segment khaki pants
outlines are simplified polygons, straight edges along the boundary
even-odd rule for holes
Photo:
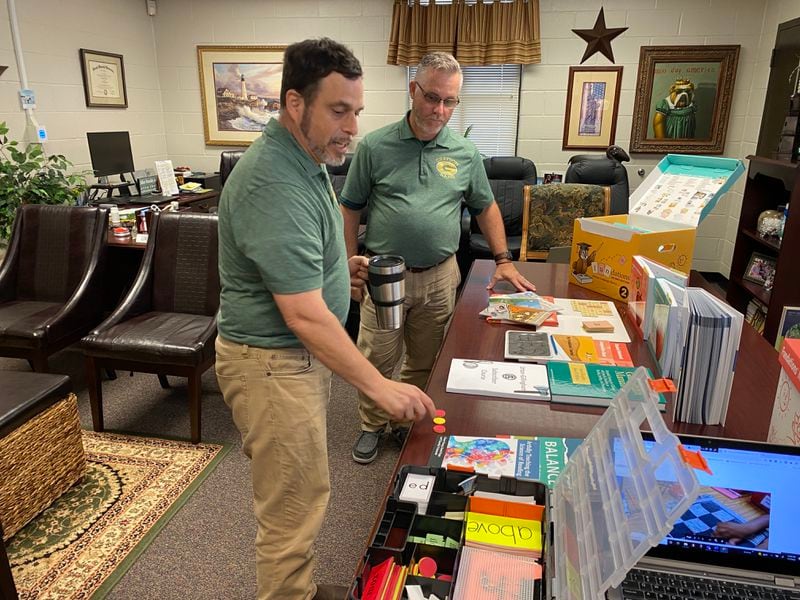
[[[304,349],[287,348],[269,349],[250,347],[229,341],[218,336],[216,343],[216,373],[225,401],[232,410],[234,421],[242,436],[244,453],[251,461],[255,513],[258,525],[256,541],[258,600],[310,599],[317,591],[313,582],[314,562],[313,546],[322,525],[330,493],[326,431],[326,414],[330,391],[330,371]]]
[[[367,296],[361,306],[358,347],[364,356],[386,377],[391,377],[400,358],[405,342],[406,354],[400,371],[400,380],[424,389],[454,308],[456,290],[460,282],[460,272],[454,255],[438,266],[419,273],[406,272],[405,281],[404,322],[401,328],[391,331],[378,329],[374,303]],[[359,409],[362,431],[382,431],[390,421],[390,417],[367,396],[359,392]]]

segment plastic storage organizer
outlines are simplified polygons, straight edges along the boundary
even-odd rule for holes
[[[476,488],[513,495],[533,496],[546,507],[543,531],[543,578],[536,594],[526,593],[524,598],[568,600],[604,600],[606,590],[620,584],[627,573],[644,554],[667,535],[675,522],[691,505],[699,493],[699,484],[693,470],[684,462],[678,438],[667,429],[658,407],[658,395],[651,388],[645,370],[640,368],[623,388],[574,454],[551,493],[543,482],[508,478],[492,479],[483,475],[477,475]],[[434,593],[457,600],[459,570],[462,566],[464,521],[442,518],[446,512],[468,510],[468,497],[459,494],[461,482],[472,475],[440,468],[405,465],[398,474],[394,492],[388,499],[383,517],[362,563],[363,567],[351,591],[350,598],[361,599],[370,570],[388,557],[393,557],[400,564],[408,564],[424,556],[432,556],[445,574],[452,574],[453,584],[437,579],[408,578],[407,582],[421,585],[425,594]],[[398,497],[407,473],[435,475],[435,482],[426,515],[418,514],[416,504],[399,501]],[[440,548],[410,541],[428,532],[460,539],[459,548]],[[639,429],[649,429],[654,440],[645,442]]]

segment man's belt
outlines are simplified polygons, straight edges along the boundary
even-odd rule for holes
[[[424,272],[440,265],[447,261],[452,255],[432,265],[421,267],[414,267],[406,265],[406,271],[413,273],[419,273]],[[364,254],[368,257],[376,256],[378,254],[368,249],[366,249]]]

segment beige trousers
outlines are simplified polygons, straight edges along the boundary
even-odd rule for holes
[[[419,273],[405,272],[405,293],[403,325],[398,330],[388,331],[378,329],[375,307],[368,294],[361,306],[358,348],[367,359],[386,377],[390,378],[401,356],[404,342],[406,351],[400,374],[400,380],[424,389],[454,308],[456,291],[460,281],[460,272],[454,255],[439,265]],[[382,431],[390,421],[390,416],[377,406],[371,398],[359,392],[359,410],[362,431]],[[408,423],[397,423],[392,425],[408,425]]]
[[[251,461],[255,516],[257,521],[256,551],[258,600],[311,599],[317,591],[313,581],[314,561],[313,545],[322,525],[330,493],[326,431],[326,416],[330,390],[330,371],[304,349],[285,348],[269,349],[250,347],[229,341],[218,336],[216,343],[216,373],[225,401],[231,409],[234,421],[242,436],[244,453]]]

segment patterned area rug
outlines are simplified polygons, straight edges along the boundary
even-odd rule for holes
[[[83,439],[88,461],[87,476],[15,535],[7,544],[15,581],[21,600],[60,600],[104,597],[228,451],[230,447],[210,444],[195,445],[185,442],[83,431]]]

